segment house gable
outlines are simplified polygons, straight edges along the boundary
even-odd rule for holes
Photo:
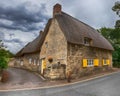
[[[48,59],[49,57],[53,58],[53,62],[54,64],[60,62],[62,64],[67,64],[67,60],[66,62],[67,56],[67,42],[65,37],[59,26],[59,25],[56,19],[53,18],[50,25],[49,24],[49,29],[47,33],[46,31],[46,35],[45,37],[41,48],[40,57],[41,59],[44,58],[46,59],[47,64],[49,64]]]

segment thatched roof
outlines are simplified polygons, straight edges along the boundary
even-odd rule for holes
[[[28,53],[31,53],[40,52],[40,50],[44,41],[44,39],[48,31],[51,24],[52,19],[49,19],[47,24],[46,25],[45,30],[44,28],[44,32],[41,31],[39,36],[31,42],[30,42],[26,45],[17,53],[16,52],[16,57],[18,57]]]
[[[99,33],[93,28],[90,26],[69,15],[63,12],[59,13],[61,14],[56,14],[54,17],[54,18],[48,20],[48,22],[44,30],[44,32],[31,42],[29,43],[15,55],[19,56],[27,53],[41,52],[40,51],[41,47],[49,30],[52,20],[55,19],[58,21],[59,26],[64,34],[64,35],[66,38],[67,42],[75,44],[80,44],[84,45],[84,37],[90,38],[92,41],[92,42],[91,46],[94,47],[110,50],[114,50],[111,44]]]
[[[22,54],[29,53],[39,52],[40,50],[40,43],[41,35],[38,36],[38,37],[31,42],[23,49]]]
[[[90,38],[92,40],[92,44],[89,46],[105,49],[110,50],[114,50],[111,44],[96,30],[90,26],[86,24],[71,16],[63,12],[60,13],[62,14],[57,14],[54,16],[54,20],[55,18],[58,22],[59,26],[64,34],[64,35],[66,38],[66,39],[69,43],[78,44],[84,45],[84,37]],[[47,24],[41,40],[41,47],[42,45],[42,44],[48,32],[50,25],[52,21],[52,19],[50,19]]]
[[[25,48],[23,48],[15,54],[15,57],[18,57],[22,55],[22,50]]]
[[[22,56],[23,54],[30,53],[39,52],[40,50],[40,40],[42,35],[42,31],[41,34],[31,42],[30,42],[21,49],[16,55],[17,56]]]
[[[55,17],[58,22],[59,25],[66,38],[68,42],[76,44],[84,44],[84,37],[87,37],[91,39],[92,41],[92,42],[91,46],[94,47],[101,48],[109,50],[113,50],[113,48],[111,44],[99,33],[93,28],[90,26],[82,22],[75,18],[74,18],[71,16],[63,12],[60,14],[56,14]]]

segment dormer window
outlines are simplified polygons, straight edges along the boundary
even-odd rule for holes
[[[91,41],[92,41],[90,38],[84,37],[84,44],[88,46],[91,45]]]

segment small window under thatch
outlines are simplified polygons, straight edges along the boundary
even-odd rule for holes
[[[90,46],[92,42],[92,39],[88,38],[89,37],[84,37],[84,44],[88,46]]]

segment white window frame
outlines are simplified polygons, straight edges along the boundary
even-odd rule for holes
[[[37,65],[39,66],[40,65],[40,61],[38,59],[37,61]]]
[[[90,67],[94,66],[94,59],[87,59],[87,66]]]
[[[32,64],[32,58],[29,58],[29,64]]]
[[[21,60],[20,63],[21,66],[25,65],[24,64],[23,60]]]
[[[38,60],[34,59],[33,64],[36,65],[37,65],[37,61]]]
[[[107,59],[103,59],[104,61],[104,65],[107,65]]]

